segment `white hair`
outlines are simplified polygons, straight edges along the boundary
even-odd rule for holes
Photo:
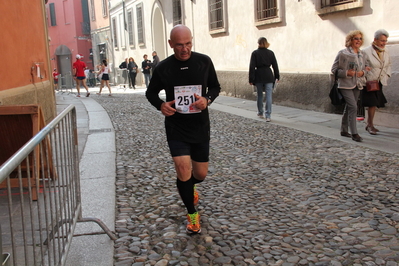
[[[381,36],[382,35],[387,36],[385,37],[389,37],[389,33],[385,30],[384,29],[380,29],[378,30],[374,33],[374,37],[375,39],[379,39]]]

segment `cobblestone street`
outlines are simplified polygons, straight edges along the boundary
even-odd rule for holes
[[[106,109],[113,124],[116,136],[116,230],[118,239],[115,243],[115,265],[131,265],[135,266],[154,265],[320,265],[399,265],[399,198],[399,160],[398,156],[335,140],[258,120],[254,120],[211,109],[211,149],[209,174],[206,180],[198,186],[202,234],[190,236],[185,233],[186,213],[176,188],[176,177],[173,164],[166,141],[163,115],[147,102],[145,96],[134,94],[119,94],[114,97],[100,96],[92,97]]]

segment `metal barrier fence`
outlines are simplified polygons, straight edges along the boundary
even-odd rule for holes
[[[74,106],[70,105],[28,142],[0,167],[0,182],[5,188],[0,189],[0,225],[1,231],[0,246],[2,242],[1,265],[64,265],[66,261],[68,252],[77,222],[96,222],[112,240],[116,240],[115,235],[99,220],[95,218],[82,218],[82,213],[79,168],[77,134],[76,111]]]
[[[63,75],[60,75],[58,87],[61,92],[70,93],[72,93],[72,90],[75,86],[73,78],[71,73],[69,72]]]
[[[116,75],[117,83],[119,87],[119,89],[124,89],[125,92],[128,87],[129,89],[129,84],[131,83],[129,74],[129,70],[125,69],[119,69],[118,67]]]

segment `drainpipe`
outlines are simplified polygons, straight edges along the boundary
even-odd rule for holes
[[[112,53],[112,70],[113,76],[112,74],[112,79],[114,86],[116,86],[115,79],[115,74],[116,76],[115,69],[115,63],[114,65],[115,59],[113,46],[113,42],[111,41],[111,45],[109,45],[109,38],[105,37],[108,39],[107,41],[108,44],[107,47],[108,50],[110,46],[111,47]],[[110,31],[109,31],[111,35],[111,40],[112,40],[113,33],[112,32],[112,27],[111,22],[112,24],[112,20],[109,13],[109,25]],[[108,9],[110,14],[111,6],[111,0],[108,0],[108,5],[109,3]]]
[[[54,93],[54,86],[52,80],[52,71],[51,66],[49,45],[48,28],[46,18],[46,12],[45,5],[48,1],[49,0],[45,0],[44,3],[42,0],[42,13],[43,23],[45,34],[44,38],[45,38],[46,59],[47,65],[47,77],[51,85],[51,87]],[[56,112],[55,93],[50,94],[53,96],[52,103],[53,107],[52,118],[56,117]],[[37,100],[37,95],[36,98]]]
[[[192,34],[193,38],[195,35],[195,29],[194,24],[195,26],[194,19],[194,10],[193,12],[194,6],[194,0],[191,0],[191,5],[192,21],[192,28],[191,26]],[[194,44],[194,49],[193,49],[195,52],[195,46]]]

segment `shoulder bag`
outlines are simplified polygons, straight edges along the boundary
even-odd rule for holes
[[[338,86],[338,81],[337,74],[338,68],[335,72],[334,84],[333,85],[330,91],[329,96],[331,100],[331,104],[334,105],[341,105],[346,102],[344,100],[344,99],[342,95],[339,91]]]
[[[371,81],[367,81],[366,84],[366,90],[369,92],[375,91],[379,91],[380,90],[379,81],[377,80],[373,80]]]
[[[385,61],[384,61],[380,71],[378,79],[376,80],[367,81],[366,84],[366,89],[368,92],[379,91],[381,89],[379,84],[379,80],[385,63]]]

